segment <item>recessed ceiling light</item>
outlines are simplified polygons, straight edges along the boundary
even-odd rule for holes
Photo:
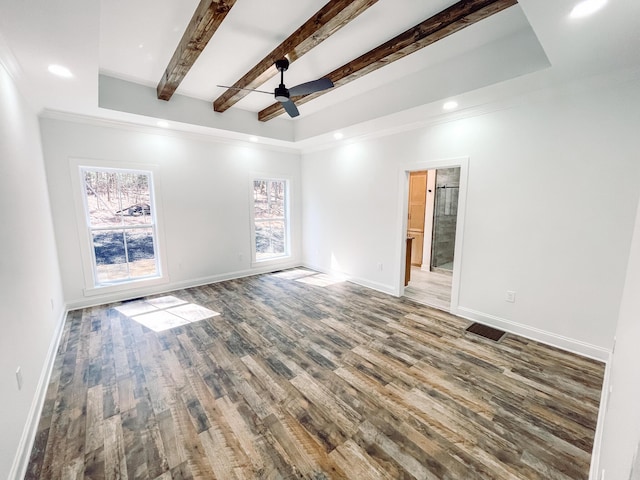
[[[343,138],[344,137],[343,133],[339,132],[335,132],[333,135],[334,139],[339,140]]]
[[[50,73],[63,78],[69,78],[74,77],[72,73],[68,68],[61,65],[53,64],[52,64],[48,66],[48,70]]]
[[[571,12],[570,15],[571,18],[582,18],[590,15],[601,9],[607,2],[607,0],[583,0],[574,7]]]
[[[258,137],[254,136],[252,136],[249,138],[250,142],[254,142],[255,143],[259,141]]]
[[[458,103],[455,101],[448,101],[443,104],[443,109],[446,110],[452,110],[458,107]]]
[[[158,122],[157,120],[157,126],[161,127],[162,128],[167,128],[169,127],[169,123],[168,122],[163,120],[159,120]]]

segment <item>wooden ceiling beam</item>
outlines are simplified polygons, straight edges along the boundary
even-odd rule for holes
[[[192,17],[157,87],[157,98],[164,100],[169,100],[221,24],[224,19],[237,0],[201,0]]]
[[[291,64],[296,60],[330,36],[378,1],[379,0],[331,0],[285,40],[253,67],[240,79],[232,86],[236,88],[226,90],[221,96],[214,101],[213,105],[216,112],[223,112],[250,93],[249,91],[236,89],[255,89],[277,74],[277,70],[274,66],[275,61],[286,56]]]
[[[464,28],[516,4],[518,0],[461,0],[455,4],[346,64],[324,76],[332,80],[335,88],[344,85],[427,46]],[[260,121],[267,121],[285,113],[281,103],[275,103],[259,112],[258,117]],[[291,99],[298,105],[305,103],[331,91],[331,89]]]

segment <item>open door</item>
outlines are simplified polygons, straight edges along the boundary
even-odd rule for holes
[[[407,236],[413,238],[411,246],[411,265],[421,267],[423,260],[423,249],[425,233],[425,213],[426,207],[427,171],[410,172],[409,183],[408,227],[407,230]]]

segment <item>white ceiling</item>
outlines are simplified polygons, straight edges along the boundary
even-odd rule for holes
[[[58,112],[152,125],[160,118],[170,119],[172,128],[246,139],[246,135],[256,135],[266,142],[292,146],[340,128],[345,130],[388,117],[398,122],[398,113],[422,106],[429,115],[444,115],[439,107],[444,98],[462,98],[462,109],[497,100],[504,89],[488,88],[518,77],[521,88],[539,88],[541,83],[566,81],[618,69],[640,67],[640,0],[610,0],[604,9],[588,19],[572,20],[567,17],[576,0],[520,0],[519,4],[349,84],[300,106],[301,116],[293,120],[285,116],[268,122],[257,122],[257,112],[274,102],[270,95],[251,93],[225,113],[214,113],[210,103],[225,91],[215,85],[231,85],[325,4],[326,0],[290,1],[238,0],[169,103],[154,99],[153,93],[199,0],[0,0],[0,58],[37,111]],[[352,22],[292,64],[284,79],[288,87],[320,77],[456,2],[451,0],[380,0]],[[68,80],[52,77],[46,70],[49,63],[62,63],[71,69],[75,78]],[[278,81],[275,77],[262,87],[271,91]],[[104,81],[98,86],[99,72]]]

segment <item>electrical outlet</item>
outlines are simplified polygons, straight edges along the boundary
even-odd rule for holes
[[[238,253],[238,260],[241,261],[243,260],[243,255],[242,253]]]
[[[21,366],[16,369],[16,377],[18,390],[22,390],[23,380],[21,369]]]
[[[505,302],[515,303],[515,299],[516,293],[515,291],[506,291]]]
[[[382,271],[383,269],[383,263],[378,263],[377,266],[378,271]]]

